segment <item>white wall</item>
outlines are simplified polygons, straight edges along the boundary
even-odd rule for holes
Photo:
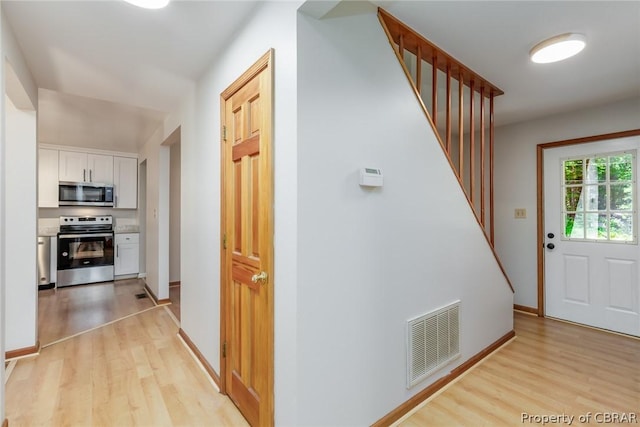
[[[7,160],[3,165],[4,192],[2,197],[5,204],[1,233],[3,240],[5,269],[2,277],[5,295],[5,322],[2,326],[5,333],[5,351],[34,346],[37,340],[37,269],[36,258],[37,236],[37,213],[36,202],[37,174],[36,118],[35,107],[37,103],[37,88],[10,27],[2,15],[2,60],[4,90],[2,97],[6,106],[3,112],[4,126],[4,154]]]
[[[273,274],[275,290],[275,390],[276,424],[284,426],[296,425],[296,273],[296,48],[296,12],[299,2],[265,2],[259,5],[254,15],[229,43],[227,49],[216,56],[215,61],[198,82],[197,87],[180,109],[169,117],[165,123],[165,139],[179,124],[181,128],[182,183],[181,226],[181,327],[193,341],[214,369],[219,373],[220,305],[219,267],[220,223],[220,145],[220,94],[249,67],[271,48],[275,49],[274,64],[275,82],[274,86],[275,242],[275,270]]]
[[[147,238],[146,219],[147,211],[146,206],[147,200],[146,196],[147,166],[147,160],[139,161],[138,172],[138,221],[140,233],[139,238],[141,243],[140,246],[139,264],[140,270],[140,277],[146,277],[147,266],[146,261],[146,244]]]
[[[36,259],[37,237],[37,176],[36,163],[37,155],[36,132],[36,111],[22,111],[17,109],[9,98],[5,96],[5,155],[10,161],[6,162],[4,169],[5,176],[6,228],[4,235],[6,248],[7,261],[5,273],[6,287],[6,328],[5,343],[7,351],[35,346],[37,339],[37,266]]]
[[[341,5],[320,21],[300,14],[298,22],[298,289],[297,301],[298,417],[296,425],[370,425],[419,391],[512,330],[513,295],[421,109],[378,21],[375,8],[363,1]],[[460,299],[461,303],[461,358],[410,390],[406,390],[406,321]],[[358,170],[363,167],[382,168],[385,187],[373,190],[358,187]]]
[[[21,108],[34,108],[37,104],[37,89],[10,27],[1,11],[0,12],[0,117],[0,364],[4,365],[4,351],[14,349],[8,345],[22,345],[11,342],[7,328],[13,315],[7,315],[7,306],[15,304],[26,303],[21,308],[32,316],[24,327],[26,335],[32,339],[26,346],[35,345],[33,330],[36,316],[37,304],[33,300],[29,305],[27,301],[15,302],[7,299],[8,294],[10,272],[7,267],[32,253],[33,265],[28,269],[34,272],[32,277],[34,290],[37,283],[35,274],[36,263],[35,256],[36,238],[35,234],[36,214],[20,218],[25,228],[33,228],[33,247],[24,252],[12,250],[10,246],[8,220],[16,220],[15,212],[8,187],[16,184],[16,178],[20,178],[23,173],[27,173],[27,182],[36,165],[35,136],[33,140],[33,153],[30,159],[11,159],[11,162],[19,163],[24,160],[25,171],[18,176],[9,175],[7,156],[12,150],[8,145],[7,137],[11,135],[10,126],[6,108],[12,108],[5,104],[5,93],[15,97]],[[0,378],[0,420],[4,420],[5,413],[4,404],[4,371]],[[35,207],[35,175],[31,192]],[[28,139],[26,146],[32,145]],[[30,263],[27,258],[24,263]],[[24,285],[29,289],[29,283]],[[6,85],[8,79],[10,87]]]
[[[537,308],[537,229],[536,148],[538,144],[640,128],[640,98],[634,98],[609,104],[497,128],[495,139],[495,233],[496,249],[515,289],[515,304]],[[514,219],[514,208],[525,208],[527,212],[527,219]]]
[[[0,173],[0,366],[5,366],[5,335],[6,317],[5,308],[6,304],[5,255],[6,247],[5,228],[5,178],[3,173]],[[0,171],[4,170],[6,162],[5,135],[6,122],[5,113],[5,49],[4,45],[1,41],[4,40],[6,29],[4,16],[0,5],[0,40]],[[0,371],[0,420],[5,420],[5,369]]]
[[[21,109],[33,108],[38,105],[38,90],[36,85],[11,28],[3,14],[2,17],[2,35],[1,39],[3,52],[3,58],[6,58],[11,65],[12,71],[5,70],[5,78],[9,80],[12,85],[16,83],[19,85],[5,88],[7,92],[12,98],[12,102]]]
[[[164,139],[164,127],[160,126],[142,148],[139,154],[139,163],[146,161],[146,172],[145,191],[146,195],[145,214],[145,233],[146,284],[158,299],[168,299],[169,295],[168,285],[169,277],[169,147],[162,146]]]
[[[59,217],[63,215],[112,215],[115,221],[120,218],[123,219],[133,220],[137,219],[138,215],[137,211],[132,209],[118,209],[99,207],[76,206],[76,207],[68,206],[70,207],[46,208],[38,208],[38,219],[54,219],[59,220]]]
[[[181,156],[181,145],[179,140],[170,146],[170,213],[169,258],[169,282],[180,281],[180,219],[181,213],[180,206],[181,194],[180,196]]]

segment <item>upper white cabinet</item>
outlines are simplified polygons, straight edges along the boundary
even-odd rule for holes
[[[115,198],[114,208],[127,209],[137,209],[137,188],[138,166],[138,162],[136,158],[121,157],[113,156],[113,169],[114,167],[113,179]]]
[[[64,181],[83,182],[88,180],[87,175],[87,153],[59,151],[59,181]]]
[[[86,182],[91,182],[113,184],[113,156],[70,151],[61,151],[59,153],[59,168],[58,173],[59,181]]]
[[[58,168],[59,164],[58,157],[58,150],[48,149],[39,149],[38,160],[38,207],[58,207]]]
[[[114,174],[113,176],[114,169],[113,156],[105,155],[87,154],[87,163],[89,174],[89,182],[112,184],[114,183]]]
[[[114,185],[114,208],[127,209],[137,209],[138,189],[138,159],[134,157],[127,157],[125,153],[101,154],[78,151],[67,151],[54,146],[39,148],[38,173],[39,186],[38,191],[38,207],[58,207],[58,181],[105,183]]]

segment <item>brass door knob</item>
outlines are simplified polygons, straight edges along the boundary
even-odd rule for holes
[[[258,283],[259,281],[265,283],[268,277],[268,276],[266,272],[263,271],[258,274],[254,274],[251,279],[252,282],[254,283]]]

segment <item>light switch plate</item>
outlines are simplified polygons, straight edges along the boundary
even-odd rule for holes
[[[522,219],[526,218],[526,209],[524,208],[516,208],[514,211],[514,218],[518,219]]]

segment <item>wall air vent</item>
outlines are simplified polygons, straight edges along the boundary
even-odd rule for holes
[[[435,371],[460,356],[459,339],[459,300],[449,305],[440,309],[407,321],[407,388],[411,388]]]

